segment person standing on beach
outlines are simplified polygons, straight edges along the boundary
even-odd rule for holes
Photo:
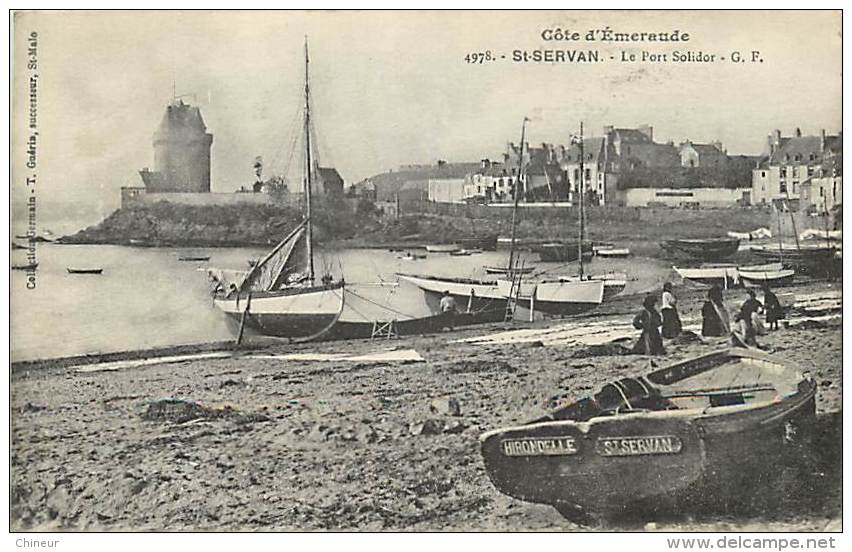
[[[666,354],[659,329],[662,324],[662,319],[655,307],[657,300],[656,295],[649,295],[644,298],[642,310],[634,317],[633,324],[636,329],[641,329],[642,331],[638,340],[631,351],[635,354],[660,355]]]
[[[756,329],[753,320],[753,316],[762,310],[763,306],[756,298],[755,290],[747,289],[748,297],[741,307],[740,311],[735,318],[737,325],[732,338],[734,345],[743,345],[760,348],[756,340]]]
[[[677,309],[677,299],[672,290],[672,283],[666,282],[663,286],[661,311],[662,319],[662,337],[669,339],[677,337],[681,333],[682,325]]]
[[[715,285],[708,291],[708,299],[702,307],[702,336],[709,337],[719,337],[729,335],[731,331],[729,317],[727,310],[724,305],[722,289]]]
[[[771,290],[768,284],[764,284],[763,290],[764,296],[765,319],[769,330],[778,330],[778,320],[783,319],[784,317],[784,310],[777,297]]]

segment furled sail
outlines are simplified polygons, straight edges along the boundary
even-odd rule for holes
[[[290,285],[297,285],[303,283],[309,279],[307,265],[308,267],[306,235],[306,220],[298,226],[268,254],[249,271],[239,288],[239,292],[270,291],[278,290]]]

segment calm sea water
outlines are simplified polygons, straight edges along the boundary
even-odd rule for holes
[[[222,317],[212,305],[205,267],[246,270],[248,260],[262,257],[266,250],[246,248],[140,248],[116,246],[64,245],[40,244],[38,251],[37,287],[33,290],[26,289],[26,274],[22,271],[11,271],[11,356],[13,361],[223,340],[231,338]],[[381,250],[318,251],[316,264],[317,272],[329,272],[350,282],[396,282],[395,272],[403,272],[462,277],[484,277],[483,265],[505,265],[507,253],[502,251],[458,257],[429,253],[426,259],[411,261],[397,258],[399,253]],[[625,293],[640,292],[657,286],[669,274],[670,266],[648,259],[598,259],[588,269],[593,273],[615,271],[628,272],[630,279]],[[403,305],[407,313],[424,315],[428,312],[421,292],[413,286],[404,283],[392,291],[396,305]],[[556,265],[539,263],[535,254],[528,254],[527,264],[550,270],[552,275],[576,273],[576,265]],[[105,269],[103,275],[73,275],[66,272],[66,267],[82,268],[99,267]],[[208,262],[181,262],[177,257],[184,254],[211,255]],[[12,264],[24,264],[25,252],[12,251]]]

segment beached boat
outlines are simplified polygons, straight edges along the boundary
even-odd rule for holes
[[[398,278],[418,287],[424,292],[427,304],[432,312],[440,313],[440,299],[446,291],[454,298],[458,306],[464,310],[479,313],[482,322],[503,321],[506,314],[507,296],[496,280],[487,280],[445,277],[398,273]]]
[[[452,243],[454,244],[434,244],[425,246],[426,251],[432,253],[451,253],[457,251],[462,248],[458,244]]]
[[[694,282],[710,286],[716,285],[725,289],[739,285],[739,272],[736,265],[728,266],[707,266],[695,268],[689,268],[673,266],[673,270],[682,278]]]
[[[521,500],[552,505],[567,517],[610,513],[634,506],[650,506],[708,490],[741,491],[740,482],[747,483],[754,473],[767,473],[773,460],[779,458],[791,431],[802,430],[815,415],[816,381],[787,362],[755,350],[727,349],[683,361],[638,377],[628,377],[606,384],[597,394],[556,410],[527,424],[490,431],[481,436],[481,450],[488,476],[499,491]]]
[[[756,256],[762,259],[780,262],[786,267],[805,272],[825,272],[831,270],[833,259],[837,250],[835,247],[822,245],[789,245],[785,244],[780,247],[767,245],[761,248],[754,248],[750,251]]]
[[[103,268],[78,268],[66,267],[67,272],[70,274],[79,274],[94,275],[98,275],[103,273]]]
[[[336,281],[327,273],[316,282],[312,237],[312,184],[318,165],[311,144],[312,125],[308,78],[308,53],[306,41],[305,50],[304,143],[305,151],[304,179],[305,207],[304,220],[263,258],[235,282],[229,283],[220,278],[216,280],[214,305],[225,314],[230,327],[240,340],[245,333],[284,338],[294,342],[325,339],[342,339],[366,337],[389,337],[414,333],[428,333],[449,326],[453,327],[491,320],[491,313],[478,310],[479,302],[460,303],[461,313],[441,313],[439,308],[433,308],[433,313],[424,316],[409,310],[409,305],[398,305],[389,300],[395,293],[371,294],[374,290],[397,284],[353,284]],[[505,311],[505,299],[498,309],[501,321]]]
[[[600,305],[602,301],[620,293],[626,285],[626,275],[606,275],[592,276],[584,274],[584,260],[592,255],[595,246],[586,240],[583,191],[581,186],[579,194],[579,231],[578,240],[572,244],[554,244],[552,251],[562,250],[552,259],[565,260],[578,260],[578,274],[574,276],[551,278],[522,279],[520,283],[509,280],[500,280],[501,288],[516,299],[517,303],[535,312],[541,312],[549,315],[568,316],[588,311]],[[583,124],[581,121],[579,136],[574,138],[580,149],[580,173],[583,173],[584,146],[583,137]],[[541,260],[550,259],[539,250]],[[566,248],[573,248],[573,256]],[[513,289],[517,292],[511,295]]]
[[[678,239],[665,241],[660,244],[663,249],[672,256],[679,257],[685,257],[690,259],[710,261],[725,259],[735,254],[739,247],[740,240],[733,238],[714,238],[712,239]]]
[[[19,244],[15,242],[11,242],[11,249],[14,250],[25,250],[29,248],[28,246]]]
[[[619,294],[625,289],[627,282],[627,276],[625,273],[611,272],[580,277],[579,275],[558,277],[560,281],[596,280],[602,280],[604,284],[603,302],[605,302]]]
[[[604,299],[605,280],[554,279],[550,280],[523,280],[519,283],[514,282],[516,303],[528,309],[554,316],[570,316],[589,311],[599,306]],[[509,280],[498,280],[498,286],[501,293],[507,297],[512,296],[512,289],[513,283]]]
[[[200,255],[181,255],[177,257],[179,261],[188,262],[202,262],[210,260],[210,256]]]
[[[449,254],[452,256],[469,256],[473,253],[472,252],[466,249],[459,249],[455,251],[451,251]]]
[[[739,273],[739,277],[744,286],[749,287],[761,287],[765,285],[772,287],[782,286],[791,284],[795,277],[795,270],[791,269],[784,269],[768,271],[746,271],[740,268]]]
[[[434,305],[444,291],[450,292],[458,304],[465,304],[464,301],[472,300],[482,307],[483,316],[490,321],[493,316],[495,320],[503,320],[513,314],[508,308],[508,296],[500,295],[500,286],[493,280],[460,279],[437,277],[425,275],[397,274],[400,278],[419,287],[424,293],[428,302]],[[516,256],[516,246],[517,212],[520,193],[515,193],[512,211],[511,234],[507,264],[503,266],[487,266],[483,267],[487,274],[499,274],[514,280],[522,274],[531,273],[534,267],[521,264]],[[518,163],[519,180],[523,180],[524,166],[525,131],[528,120],[525,116],[522,124],[521,135],[521,152]]]

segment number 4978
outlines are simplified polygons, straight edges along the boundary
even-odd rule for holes
[[[467,63],[474,64],[481,64],[495,59],[491,51],[489,50],[479,52],[473,52],[466,55],[464,59]]]

